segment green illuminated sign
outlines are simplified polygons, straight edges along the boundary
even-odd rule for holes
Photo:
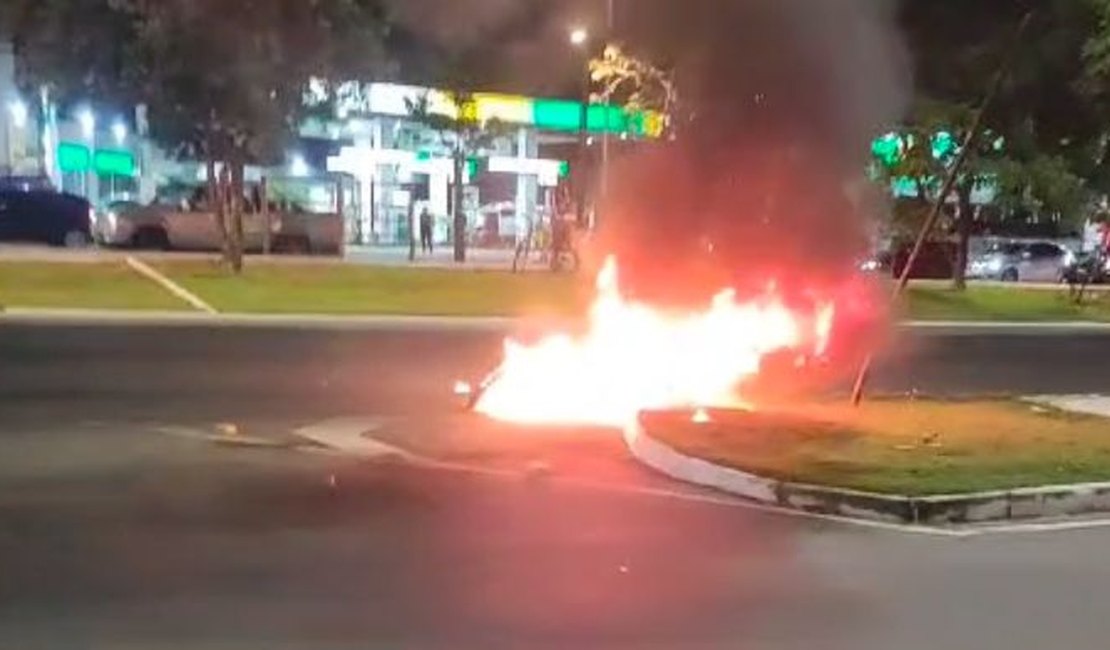
[[[628,112],[621,107],[592,104],[587,109],[587,129],[593,133],[606,132],[617,134],[628,132],[640,137],[659,134],[649,134],[647,115],[644,111]],[[582,117],[582,104],[576,101],[537,99],[532,102],[533,116],[533,125],[537,128],[543,130],[574,132],[579,130]]]
[[[135,174],[135,161],[133,155],[125,151],[103,150],[97,150],[94,155],[93,165],[97,173],[107,175],[132,176]]]
[[[932,140],[932,154],[935,159],[944,161],[956,153],[958,146],[957,142],[951,133],[947,131],[940,131],[935,134]]]
[[[136,175],[136,166],[134,157],[130,152],[113,150],[98,150],[91,154],[87,146],[70,142],[61,142],[57,149],[58,168],[64,173],[85,173],[94,169],[98,174],[107,175],[132,176]]]
[[[64,173],[83,172],[87,171],[90,166],[90,153],[88,147],[72,143],[64,142],[59,144],[57,151],[57,157],[59,169]]]
[[[581,122],[581,104],[573,101],[561,100],[538,99],[533,102],[533,121],[535,126],[541,129],[561,131],[577,131]]]

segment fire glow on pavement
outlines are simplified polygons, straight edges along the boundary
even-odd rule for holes
[[[818,302],[808,309],[790,308],[773,289],[751,300],[738,301],[734,291],[722,290],[703,311],[677,313],[630,301],[620,295],[617,262],[610,256],[597,278],[597,295],[590,311],[587,330],[580,336],[553,334],[530,346],[507,339],[501,365],[490,377],[475,403],[475,410],[497,420],[532,425],[593,425],[623,427],[645,409],[747,405],[737,388],[759,373],[762,361],[770,354],[788,352],[804,357],[821,355],[828,344],[834,311],[833,303]]]

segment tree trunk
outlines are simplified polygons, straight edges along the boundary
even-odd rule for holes
[[[228,204],[230,215],[230,267],[236,275],[241,274],[243,267],[244,241],[243,222],[243,205],[244,171],[243,163],[237,158],[233,158],[231,165],[231,179]]]
[[[957,247],[953,278],[953,288],[961,291],[966,289],[966,275],[969,253],[969,242],[972,228],[973,208],[971,201],[972,184],[968,182],[957,184],[958,211],[957,222]]]
[[[463,204],[463,200],[465,156],[463,151],[456,151],[454,157],[454,176],[455,182],[453,188],[453,228],[454,262],[463,263],[466,259],[466,241],[467,219]]]
[[[416,258],[417,217],[416,216],[415,202],[410,191],[410,198],[407,212],[409,239],[409,253],[408,258],[410,262],[414,262]]]
[[[223,256],[223,263],[231,267],[232,263],[231,220],[231,211],[228,202],[231,192],[230,188],[231,182],[230,172],[228,168],[228,163],[223,162],[219,172],[216,176],[215,191],[208,202],[215,214],[215,222],[220,232],[220,251]]]

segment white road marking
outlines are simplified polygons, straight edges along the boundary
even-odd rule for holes
[[[993,525],[984,525],[974,528],[976,535],[1047,533],[1105,528],[1110,527],[1110,519],[1106,518],[1093,519],[1067,520],[1037,523],[1038,522],[1017,523]]]
[[[1061,410],[1090,415],[1105,417],[1110,417],[1110,396],[1098,394],[1084,394],[1080,395],[1041,395],[1029,396],[1023,399],[1030,403],[1050,406]]]
[[[539,324],[527,318],[431,316],[219,313],[212,311],[179,311],[83,309],[4,306],[0,308],[0,321],[36,323],[91,323],[105,325],[147,326],[151,327],[189,325],[216,327],[267,327],[309,330],[347,330],[404,329],[430,331],[448,330],[492,332],[506,332],[518,327]],[[950,335],[979,335],[986,334],[1009,335],[1031,334],[1056,335],[1079,332],[1110,333],[1110,323],[1075,321],[1037,322],[909,321],[894,324],[897,328]],[[567,329],[556,323],[550,329]]]
[[[383,457],[398,457],[409,460],[418,458],[404,450],[363,435],[381,428],[382,422],[379,418],[356,417],[330,419],[297,429],[294,433],[299,436],[325,446],[343,451],[349,454],[370,458]]]
[[[128,255],[125,259],[126,264],[133,270],[156,283],[175,296],[189,304],[199,311],[214,315],[218,313],[214,308],[197,296],[155,269],[133,256]]]
[[[181,426],[156,426],[154,431],[170,436],[211,443],[240,446],[276,448],[289,448],[290,444],[274,439],[253,436],[220,434],[205,429]]]

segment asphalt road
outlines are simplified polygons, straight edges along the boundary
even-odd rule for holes
[[[471,332],[316,332],[272,329],[149,328],[0,325],[0,647],[41,648],[939,648],[1105,648],[1110,566],[1103,559],[1110,529],[990,534],[956,539],[765,513],[742,507],[626,492],[639,479],[628,473],[629,485],[588,486],[541,475],[491,477],[277,450],[235,449],[158,433],[158,425],[238,421],[254,428],[286,429],[337,415],[372,414],[431,420],[452,410],[446,391],[454,377],[482,372],[497,354],[497,336]],[[1106,389],[1110,374],[1099,360],[1110,336],[973,335],[914,336],[881,364],[874,379],[876,390],[1072,392]]]

